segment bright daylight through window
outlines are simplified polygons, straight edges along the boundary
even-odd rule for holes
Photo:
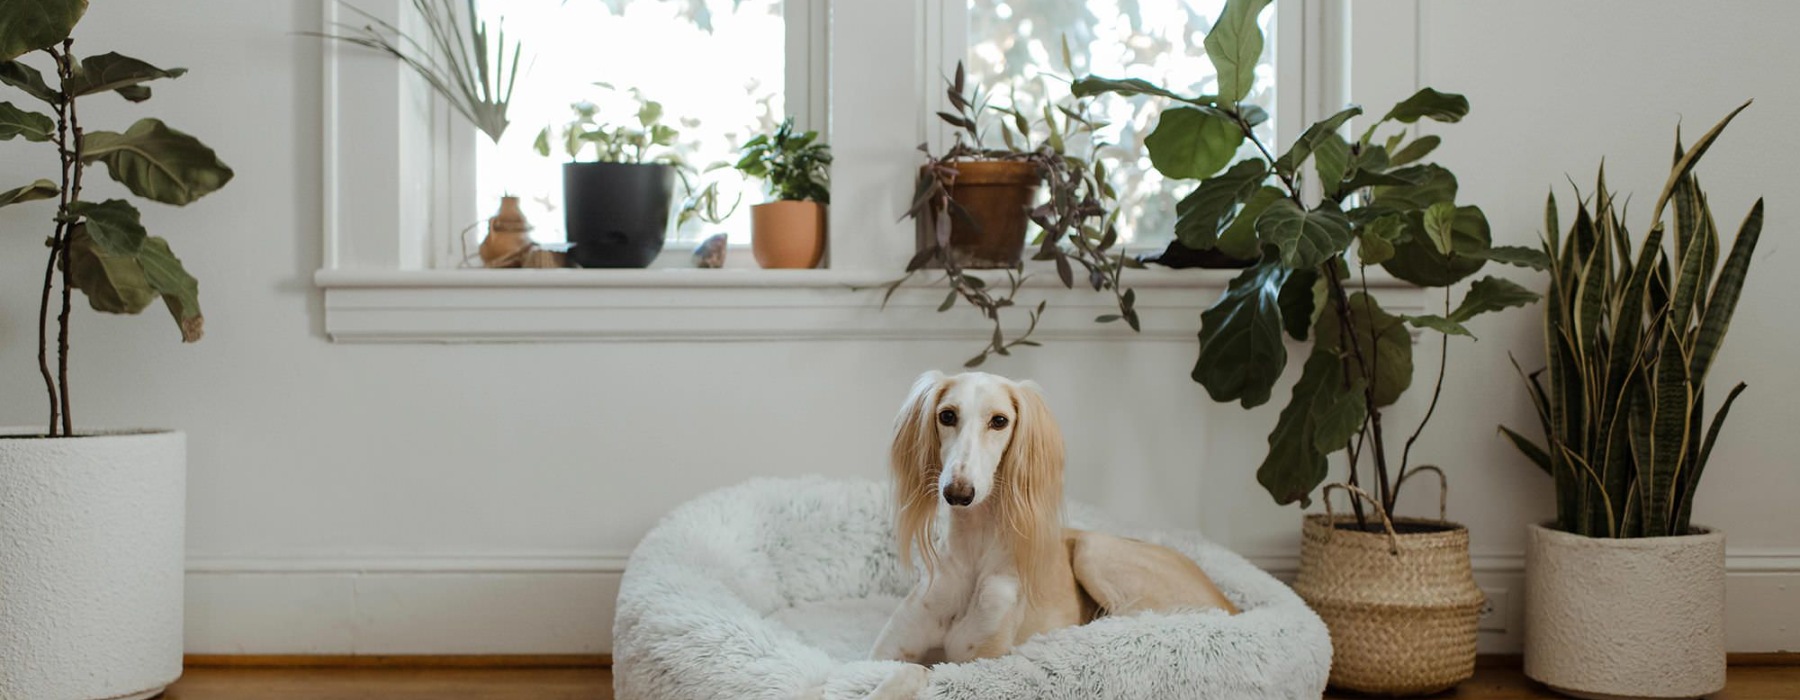
[[[1018,112],[1034,116],[1068,95],[1068,71],[1062,66],[1061,45],[1066,36],[1076,74],[1123,78],[1140,78],[1182,94],[1217,94],[1217,76],[1202,44],[1225,0],[1089,0],[1085,3],[1050,0],[969,0],[969,75],[971,84],[987,86],[997,106],[1011,104]],[[1095,100],[1091,116],[1108,124],[1097,135],[1108,146],[1099,152],[1106,161],[1122,207],[1118,225],[1121,241],[1134,247],[1163,247],[1173,236],[1176,204],[1192,184],[1174,189],[1152,166],[1143,142],[1155,126],[1163,101],[1142,96],[1127,98],[1108,94]],[[1273,41],[1269,41],[1257,66],[1255,88],[1245,100],[1274,114]],[[1273,118],[1258,127],[1261,138],[1272,141]],[[1262,17],[1264,35],[1273,37],[1273,11]],[[1255,148],[1246,143],[1242,155],[1249,155]]]
[[[749,242],[749,205],[763,201],[761,182],[747,182],[736,170],[718,165],[737,162],[739,147],[757,134],[772,131],[787,114],[784,87],[786,33],[781,0],[482,0],[478,10],[492,24],[521,39],[534,59],[521,77],[509,115],[513,125],[498,146],[483,138],[477,150],[477,202],[497,202],[503,194],[519,195],[535,241],[558,244],[564,240],[563,163],[596,159],[596,145],[586,144],[571,158],[564,128],[577,118],[577,109],[591,109],[598,126],[643,129],[641,114],[676,132],[672,145],[643,152],[645,162],[665,162],[671,155],[683,166],[674,197],[678,208],[712,184],[718,187],[716,214],[728,215],[717,225],[691,216],[671,235],[670,244],[690,244],[714,233],[729,232],[733,243]],[[548,156],[540,155],[536,143],[548,126]],[[638,159],[637,149],[625,149],[623,159]]]

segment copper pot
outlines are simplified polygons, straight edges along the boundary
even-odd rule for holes
[[[969,218],[951,214],[950,254],[961,267],[972,269],[1013,268],[1020,263],[1026,239],[1026,229],[1036,192],[1042,180],[1035,164],[1025,161],[960,161],[949,164],[959,172],[951,189],[951,198],[968,212]],[[922,239],[916,242],[922,249],[935,242]]]

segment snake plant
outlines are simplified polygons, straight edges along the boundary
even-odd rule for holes
[[[1555,479],[1558,529],[1594,537],[1651,537],[1687,535],[1695,492],[1730,407],[1746,387],[1741,382],[1729,391],[1708,425],[1705,408],[1706,380],[1737,305],[1763,222],[1763,201],[1755,202],[1722,263],[1720,238],[1707,198],[1692,170],[1745,102],[1684,151],[1678,133],[1672,170],[1651,214],[1652,228],[1634,254],[1617,197],[1606,189],[1603,168],[1590,206],[1582,201],[1567,236],[1559,238],[1555,197],[1548,200],[1543,251],[1550,257],[1552,277],[1545,301],[1546,367],[1526,377],[1546,439],[1539,445],[1507,427],[1500,430],[1528,457]],[[1665,222],[1662,214],[1673,204],[1672,218]],[[1665,237],[1672,232],[1672,245],[1665,248]]]

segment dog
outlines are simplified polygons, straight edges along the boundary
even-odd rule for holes
[[[1191,559],[1165,546],[1062,527],[1064,448],[1062,437],[1037,385],[981,372],[946,376],[934,370],[919,377],[896,420],[891,455],[898,544],[903,564],[920,570],[918,582],[891,617],[872,649],[872,658],[920,664],[967,661],[1004,655],[1033,635],[1090,621],[1101,615],[1214,608],[1234,615],[1239,611]],[[923,666],[911,666],[889,678],[873,697],[910,697],[926,676]],[[940,550],[934,530],[941,506],[949,509],[948,528]],[[923,566],[912,567],[915,552]]]

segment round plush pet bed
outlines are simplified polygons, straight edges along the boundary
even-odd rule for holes
[[[889,493],[883,484],[812,479],[758,479],[707,494],[676,509],[651,530],[631,556],[619,592],[614,637],[614,691],[621,700],[724,698],[864,698],[903,663],[866,660],[875,638],[916,577],[900,568],[889,521]],[[1219,611],[1113,617],[1036,636],[1005,657],[933,666],[921,698],[953,700],[984,698],[1118,698],[1319,699],[1325,687],[1332,653],[1326,626],[1291,590],[1238,556],[1189,532],[1135,531],[1114,526],[1090,508],[1071,505],[1066,517],[1070,526],[1134,537],[1169,546],[1193,558],[1243,612],[1233,617]]]

